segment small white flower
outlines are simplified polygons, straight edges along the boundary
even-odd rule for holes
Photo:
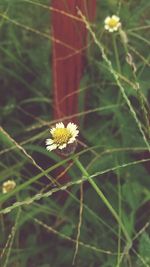
[[[15,181],[11,180],[7,180],[9,181],[4,182],[2,186],[2,191],[4,194],[9,192],[13,190],[16,186],[16,185]]]
[[[104,26],[106,30],[110,31],[108,32],[113,32],[118,30],[121,25],[120,20],[120,18],[118,16],[114,15],[113,14],[110,18],[110,16],[106,17],[106,19],[104,21],[105,26]]]
[[[49,151],[56,150],[54,149],[59,149],[61,150],[67,147],[68,144],[71,144],[75,142],[79,132],[77,125],[76,125],[73,123],[69,122],[65,128],[64,124],[61,122],[59,123],[57,123],[56,126],[51,128],[50,131],[52,138],[46,140],[46,149]]]

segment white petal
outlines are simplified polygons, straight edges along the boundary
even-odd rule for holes
[[[114,28],[109,28],[108,30],[109,32],[113,32],[114,30]]]
[[[68,122],[67,129],[73,129],[73,130],[77,129],[77,125],[73,123],[70,122],[69,124]]]
[[[107,30],[109,30],[109,26],[107,25],[104,26],[105,30],[109,31]]]
[[[70,140],[68,142],[68,144],[74,143],[76,139],[74,137],[70,138]]]
[[[73,138],[74,136],[74,138],[78,136],[79,132],[79,130],[75,130],[72,135]]]
[[[110,20],[111,19],[109,15],[108,17],[105,18],[104,23],[107,24]]]
[[[61,145],[57,148],[61,149],[65,148],[67,145],[68,144],[64,144],[62,145]]]
[[[112,29],[115,31],[119,30],[118,29],[118,26],[117,26]]]
[[[53,127],[50,129],[50,132],[53,136],[53,134],[56,129],[57,128]]]
[[[56,124],[56,128],[64,128],[64,124],[61,122]]]
[[[79,132],[77,129],[77,125],[76,125],[73,123],[68,123],[67,128],[70,132],[72,136],[72,137],[77,136],[77,135]]]
[[[53,144],[54,141],[51,139],[46,139],[46,145],[50,145]]]
[[[47,150],[50,151],[51,151],[57,148],[57,145],[56,144],[52,144],[52,145],[46,147]]]
[[[120,19],[118,16],[114,15],[113,14],[112,19],[113,19],[118,22]]]

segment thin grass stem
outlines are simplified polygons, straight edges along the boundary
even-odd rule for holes
[[[128,248],[130,248],[132,243],[132,242],[128,233],[125,227],[117,213],[112,206],[101,190],[97,185],[93,179],[92,180],[90,176],[82,164],[78,159],[79,158],[74,157],[74,161],[76,164],[78,168],[79,168],[83,175],[87,177],[87,179],[91,185],[97,193],[98,194],[100,198],[104,203],[110,211],[113,216],[116,220],[120,226],[123,232],[125,237],[126,237],[128,244]]]

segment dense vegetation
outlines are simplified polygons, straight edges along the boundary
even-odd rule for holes
[[[149,119],[150,111],[149,107],[150,93],[149,57],[148,53],[150,44],[148,39],[149,23],[148,13],[149,1],[145,0],[106,0],[97,1],[97,15],[96,20],[89,28],[89,45],[87,53],[87,64],[80,88],[79,115],[80,143],[75,154],[84,166],[83,174],[78,164],[70,164],[72,156],[63,159],[55,153],[46,151],[45,146],[45,139],[49,137],[49,128],[53,123],[53,90],[51,74],[51,52],[50,17],[49,0],[0,0],[0,115],[1,125],[0,138],[1,142],[0,161],[0,259],[2,267],[71,267],[74,257],[74,266],[81,267],[132,267],[150,266],[150,189],[149,140],[150,136]],[[122,31],[111,34],[104,30],[104,19],[111,14],[119,15],[122,25]],[[54,183],[50,180],[57,178],[56,168],[61,165],[68,169],[68,174],[71,178],[69,184],[63,189],[59,183]],[[2,191],[3,183],[8,180],[15,180],[16,188],[5,195]],[[106,198],[101,198],[91,186],[85,173],[85,168]],[[108,207],[106,200],[111,204],[112,210]]]

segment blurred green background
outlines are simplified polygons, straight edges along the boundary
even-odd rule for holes
[[[98,46],[92,41],[87,51],[87,64],[80,88],[79,100],[80,124],[80,140],[85,146],[80,145],[77,151],[83,164],[96,182],[121,218],[133,242],[131,249],[128,253],[123,255],[126,243],[125,239],[117,223],[108,210],[87,182],[76,184],[83,177],[75,165],[69,168],[68,173],[71,178],[72,186],[68,187],[67,197],[63,195],[63,191],[49,181],[51,177],[56,178],[56,171],[57,163],[66,167],[67,163],[54,153],[47,152],[45,148],[45,140],[49,135],[49,124],[53,123],[52,109],[53,101],[53,94],[51,56],[51,12],[48,8],[50,1],[46,0],[40,1],[0,0],[0,123],[2,127],[0,134],[0,184],[1,188],[4,181],[13,179],[17,185],[15,190],[7,194],[0,193],[0,258],[2,267],[70,267],[72,264],[80,221],[79,211],[83,205],[82,222],[80,232],[78,253],[74,265],[78,267],[135,267],[150,266],[150,229],[149,225],[150,217],[150,167],[149,162],[150,154],[147,146],[139,129],[140,124],[148,145],[149,141],[149,110],[150,91],[149,84],[150,80],[149,69],[149,10],[150,6],[149,1],[143,0],[110,0],[97,1],[97,16],[92,28],[96,35],[119,78],[119,81],[130,104],[137,116],[137,123],[108,66],[103,59]],[[113,35],[104,30],[104,19],[108,16],[116,13],[121,19],[123,32],[129,40],[126,44],[118,32]],[[131,54],[136,68],[136,74],[126,60],[127,52]],[[40,199],[33,199],[36,194],[40,194]],[[45,195],[52,189],[52,196]],[[21,204],[15,206],[16,201]],[[117,55],[119,60],[119,67],[117,60]],[[43,171],[48,169],[47,174]],[[83,193],[83,202],[81,197]]]

